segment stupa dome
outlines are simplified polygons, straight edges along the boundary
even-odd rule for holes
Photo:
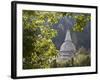
[[[68,41],[64,42],[61,46],[60,51],[76,51],[75,45],[70,41]]]

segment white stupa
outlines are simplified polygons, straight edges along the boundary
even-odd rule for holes
[[[68,29],[66,34],[65,39],[60,48],[60,52],[58,58],[59,56],[59,59],[63,60],[67,60],[72,58],[74,55],[76,51],[76,49],[74,43],[72,41],[70,33],[70,30]]]

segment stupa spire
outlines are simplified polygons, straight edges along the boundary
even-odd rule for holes
[[[65,40],[63,41],[72,41],[70,33],[70,32],[69,28],[66,33]]]

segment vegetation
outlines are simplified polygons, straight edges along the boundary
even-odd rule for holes
[[[47,12],[37,11],[33,11],[23,10],[23,14],[21,15],[23,15],[22,20],[23,18],[23,69],[41,68],[48,68],[53,67],[57,67],[61,64],[57,64],[55,59],[57,57],[58,51],[55,46],[55,45],[52,41],[52,40],[56,35],[57,37],[57,31],[52,28],[52,25],[57,23],[59,20],[65,16],[68,16],[74,18],[76,22],[72,30],[74,31],[78,31],[79,32],[83,31],[84,28],[87,23],[90,19],[90,15],[88,14],[78,14],[78,15],[70,13],[54,12]],[[81,58],[78,58],[85,55],[81,55],[79,56],[78,54],[77,58],[79,59]],[[75,59],[76,61],[75,65],[76,64],[80,64],[81,63],[77,62],[77,59]],[[86,63],[83,61],[85,60],[81,61],[83,63],[81,64]],[[70,65],[70,63],[66,63],[65,67],[67,64]],[[88,59],[86,58],[88,57],[84,58],[84,59]]]
[[[42,12],[44,13],[40,12],[36,11],[37,12],[29,11],[23,11],[23,28],[24,26],[23,31],[23,67],[24,69],[39,68],[46,68],[50,67],[50,60],[51,60],[56,57],[56,56],[58,52],[58,51],[52,41],[52,38],[56,36],[57,35],[57,31],[56,31],[49,26],[48,23],[46,26],[45,21],[49,21],[47,22],[51,24],[50,25],[52,25],[52,23],[56,22],[56,19],[54,18],[55,16],[55,14],[51,12],[50,14],[47,12]],[[48,20],[45,20],[46,19]]]
[[[91,58],[89,53],[85,52],[87,51],[83,51],[77,54],[72,58],[68,60],[56,62],[54,61],[53,63],[55,64],[51,64],[53,68],[54,67],[77,67],[86,66],[90,66],[91,64],[91,63],[90,59],[91,61],[90,57]]]

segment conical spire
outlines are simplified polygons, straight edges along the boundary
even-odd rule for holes
[[[70,32],[69,28],[66,33],[65,41],[72,41],[70,33]]]

